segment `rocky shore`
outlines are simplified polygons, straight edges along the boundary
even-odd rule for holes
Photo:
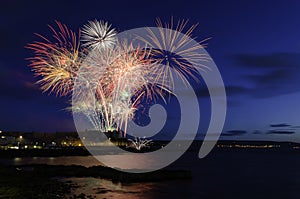
[[[78,177],[91,177],[111,180],[113,182],[131,183],[138,182],[153,182],[183,179],[191,179],[192,175],[190,171],[178,170],[163,170],[147,173],[135,174],[123,172],[113,169],[101,166],[87,167],[74,165],[70,166],[37,165],[36,165],[26,165],[22,166],[0,166],[0,198],[29,198],[33,199],[38,198],[48,199],[53,198],[64,198],[65,195],[69,193],[72,185],[58,180],[59,178]]]

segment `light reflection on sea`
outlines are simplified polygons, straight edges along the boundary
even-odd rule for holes
[[[284,198],[293,199],[299,199],[300,173],[300,161],[298,152],[293,153],[284,151],[279,152],[260,150],[251,151],[243,150],[226,150],[222,151],[214,151],[210,155],[203,159],[198,159],[197,152],[188,152],[181,158],[167,169],[183,169],[192,171],[192,179],[152,182],[133,183],[129,184],[125,183],[115,183],[108,179],[90,178],[62,178],[59,179],[74,184],[71,194],[76,194],[77,196],[82,193],[91,198],[104,199],[116,198],[117,199],[133,199],[142,198],[149,199],[172,198],[212,199],[216,198],[229,199],[242,199],[265,198],[280,199]],[[101,164],[91,156],[68,156],[70,157],[38,158],[23,158],[0,159],[0,164],[20,165],[29,164],[75,165],[90,166]]]
[[[166,183],[160,182],[150,183],[152,182],[144,183],[115,183],[109,180],[102,179],[98,178],[65,178],[60,180],[74,186],[74,188],[71,190],[71,194],[67,194],[65,198],[68,198],[75,195],[78,196],[83,193],[84,193],[87,198],[102,199],[104,198],[109,199],[141,199],[139,198],[147,199],[168,198],[172,192],[176,192],[176,198],[185,198],[192,193],[189,189],[178,190],[177,187],[179,186],[186,185],[183,187],[187,187],[191,186],[191,181],[174,181]]]
[[[0,164],[9,165],[17,165],[15,166],[22,165],[40,164],[55,165],[79,165],[87,167],[95,166],[99,166],[102,165],[101,163],[92,156],[63,156],[59,157],[20,157],[4,159],[0,159]]]

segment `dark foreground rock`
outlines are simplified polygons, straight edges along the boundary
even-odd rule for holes
[[[42,165],[28,165],[24,166],[0,166],[0,198],[32,198],[30,199],[41,198],[45,199],[52,198],[64,198],[64,195],[70,193],[71,186],[58,180],[58,178],[77,177],[91,177],[108,179],[114,182],[123,182],[127,183],[142,182],[150,182],[183,179],[189,179],[193,176],[190,171],[178,170],[163,170],[147,173],[135,174],[122,172],[109,168],[101,166],[90,167],[88,168],[81,166],[64,166]]]

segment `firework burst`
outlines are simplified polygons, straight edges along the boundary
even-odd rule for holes
[[[34,51],[35,56],[27,60],[31,61],[29,65],[38,77],[39,75],[41,78],[37,83],[41,84],[41,88],[44,92],[48,91],[51,93],[53,92],[60,96],[64,96],[70,93],[72,90],[74,79],[76,76],[80,63],[81,59],[79,55],[79,44],[75,33],[68,29],[66,25],[56,22],[58,28],[58,32],[51,26],[49,26],[53,33],[54,43],[41,35],[37,34],[43,41],[41,42],[35,42],[27,45],[26,47]]]
[[[97,102],[96,111],[92,109],[91,115],[94,117],[99,117],[101,115],[99,122],[96,126],[100,127],[99,130],[104,131],[116,128],[116,123],[119,129],[124,125],[125,133],[126,134],[127,121],[133,117],[138,102],[143,93],[139,92],[146,85],[149,80],[147,76],[150,70],[149,60],[146,59],[147,54],[139,49],[135,49],[130,45],[125,42],[117,45],[113,48],[98,50],[93,51],[83,64],[81,70],[80,76],[83,76],[93,74],[90,78],[90,80],[97,84],[91,85],[91,89],[86,90],[94,90],[96,101]],[[136,95],[135,101],[131,98]]]
[[[83,42],[83,46],[92,49],[110,48],[114,46],[116,42],[116,34],[117,34],[114,28],[111,28],[111,26],[108,22],[93,20],[95,21],[89,21],[88,24],[84,25],[83,29],[81,31],[82,35],[81,40]]]
[[[139,37],[140,40],[146,43],[146,44],[150,49],[151,58],[155,64],[153,65],[152,69],[152,73],[156,74],[157,82],[170,88],[174,87],[173,77],[171,72],[171,68],[173,68],[178,76],[185,82],[188,82],[187,78],[190,77],[196,78],[193,73],[197,71],[196,68],[203,70],[209,69],[204,63],[210,61],[209,55],[203,54],[199,54],[199,50],[205,47],[205,45],[200,45],[197,43],[191,43],[192,34],[197,25],[193,25],[187,29],[188,20],[179,20],[176,25],[171,17],[171,22],[163,24],[160,19],[157,19],[157,31],[152,31],[154,30],[148,27],[148,34],[143,37]],[[200,42],[201,43],[205,42],[207,39]]]
[[[112,129],[123,129],[126,137],[127,122],[133,118],[136,110],[142,102],[144,98],[152,100],[158,97],[164,98],[164,93],[170,93],[174,84],[171,69],[173,68],[183,81],[187,81],[188,76],[193,76],[196,67],[207,68],[202,63],[209,60],[208,57],[197,52],[201,46],[189,43],[191,34],[196,26],[193,26],[184,31],[188,21],[179,21],[175,27],[172,19],[170,24],[163,25],[159,19],[157,22],[158,28],[158,32],[154,32],[149,27],[147,36],[142,38],[138,36],[149,48],[132,47],[134,45],[125,41],[118,42],[116,36],[116,32],[107,22],[99,21],[91,21],[81,29],[82,36],[81,39],[83,48],[80,49],[76,34],[61,23],[57,22],[58,30],[56,31],[53,27],[49,26],[53,33],[54,42],[40,35],[37,35],[44,41],[31,43],[26,47],[34,51],[35,56],[29,59],[32,68],[36,75],[41,77],[40,82],[42,90],[62,96],[69,95],[72,91],[72,111],[83,113],[88,119],[93,126],[94,130],[106,132]]]

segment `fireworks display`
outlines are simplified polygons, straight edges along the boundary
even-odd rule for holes
[[[53,92],[59,95],[63,96],[71,93],[73,85],[73,81],[79,68],[80,64],[79,47],[79,43],[75,33],[59,22],[56,22],[58,28],[57,32],[53,27],[49,26],[53,33],[53,37],[54,41],[51,41],[46,38],[42,36],[37,34],[43,41],[41,42],[34,42],[26,46],[34,51],[35,57],[29,58],[30,62],[30,66],[36,74],[42,78],[38,82],[41,86],[42,90],[45,91]]]
[[[169,89],[173,87],[173,79],[172,74],[170,68],[173,68],[178,76],[185,82],[189,76],[194,78],[193,72],[196,72],[196,67],[202,70],[207,69],[206,65],[201,63],[211,60],[207,54],[200,54],[197,52],[199,48],[203,48],[203,45],[194,44],[190,44],[190,38],[192,35],[193,30],[197,27],[197,25],[193,25],[185,31],[188,21],[186,20],[179,20],[175,26],[174,21],[171,17],[171,22],[163,24],[160,19],[157,19],[157,27],[158,31],[153,32],[151,28],[148,28],[148,35],[141,37],[141,40],[145,42],[147,46],[151,48],[150,54],[154,59],[155,63],[152,69],[157,78],[161,80],[161,85],[168,85]],[[161,64],[167,66],[165,67],[161,67]],[[175,29],[177,31],[172,31]]]
[[[114,46],[116,42],[116,33],[115,29],[112,29],[108,22],[100,21],[94,20],[96,21],[90,21],[86,26],[85,24],[82,30],[82,37],[81,41],[83,42],[83,46],[94,49],[99,48],[97,49],[106,48],[110,48]]]
[[[132,44],[125,41],[118,41],[116,31],[109,23],[102,21],[91,21],[84,25],[80,32],[81,38],[63,24],[56,22],[58,29],[49,26],[53,34],[53,41],[42,36],[38,35],[42,40],[41,42],[35,42],[27,45],[27,48],[33,50],[34,56],[29,58],[30,66],[36,75],[41,78],[37,81],[41,86],[42,90],[62,96],[71,95],[75,86],[77,90],[84,92],[90,91],[91,95],[78,96],[72,105],[71,109],[76,112],[84,113],[92,124],[94,129],[105,132],[115,129],[124,129],[124,136],[126,136],[127,122],[134,117],[135,112],[142,99],[151,99],[157,96],[164,98],[164,93],[171,93],[174,85],[171,71],[172,67],[183,81],[188,81],[188,77],[194,77],[193,73],[197,67],[204,70],[207,68],[203,62],[209,61],[209,58],[196,52],[202,45],[189,45],[189,39],[196,26],[192,26],[185,31],[187,25],[187,21],[179,21],[175,26],[172,18],[170,24],[164,24],[159,19],[157,22],[158,34],[153,32],[149,27],[147,35],[136,37],[141,41],[147,44],[147,48],[134,48]]]

